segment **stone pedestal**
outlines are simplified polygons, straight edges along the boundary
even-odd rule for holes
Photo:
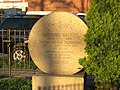
[[[84,74],[80,75],[54,75],[43,74],[39,75],[36,75],[32,77],[32,90],[84,90]]]

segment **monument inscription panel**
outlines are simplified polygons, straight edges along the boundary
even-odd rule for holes
[[[87,30],[87,26],[85,24],[81,19],[74,15],[66,12],[54,12],[50,14],[46,16],[45,16],[39,20],[37,22],[33,27],[30,33],[29,38],[29,48],[30,54],[33,60],[38,67],[40,69],[44,72],[46,73],[53,74],[73,74],[79,71],[79,69],[77,69],[83,66],[80,66],[78,62],[79,58],[83,58],[86,54],[84,50],[85,45],[84,38],[84,34],[85,34]]]

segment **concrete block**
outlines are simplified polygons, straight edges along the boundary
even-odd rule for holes
[[[82,75],[55,75],[41,74],[42,75],[37,75],[32,77],[32,90],[84,90],[84,74]]]

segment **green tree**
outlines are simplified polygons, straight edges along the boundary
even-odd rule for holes
[[[95,76],[95,80],[94,80],[97,87],[99,87],[99,85],[102,85],[104,90],[104,88],[109,88],[118,84],[120,80],[120,0],[92,0],[92,3],[91,8],[87,14],[86,19],[87,17],[88,25],[88,30],[85,36],[86,47],[85,48],[86,51],[88,56],[84,58],[79,60],[79,63],[84,66],[86,72]]]

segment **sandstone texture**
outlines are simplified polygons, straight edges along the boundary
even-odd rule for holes
[[[84,40],[84,36],[87,30],[87,27],[85,23],[78,17],[73,14],[65,12],[55,12],[43,17],[37,21],[37,22],[33,27],[30,33],[29,38],[29,44],[28,42],[29,50],[30,54],[32,59],[39,69],[46,73],[51,74],[71,75],[79,71],[80,69],[79,70],[80,66],[82,69],[82,65],[81,67],[78,62],[79,58],[82,58],[87,55],[86,54],[84,50],[85,44]]]

